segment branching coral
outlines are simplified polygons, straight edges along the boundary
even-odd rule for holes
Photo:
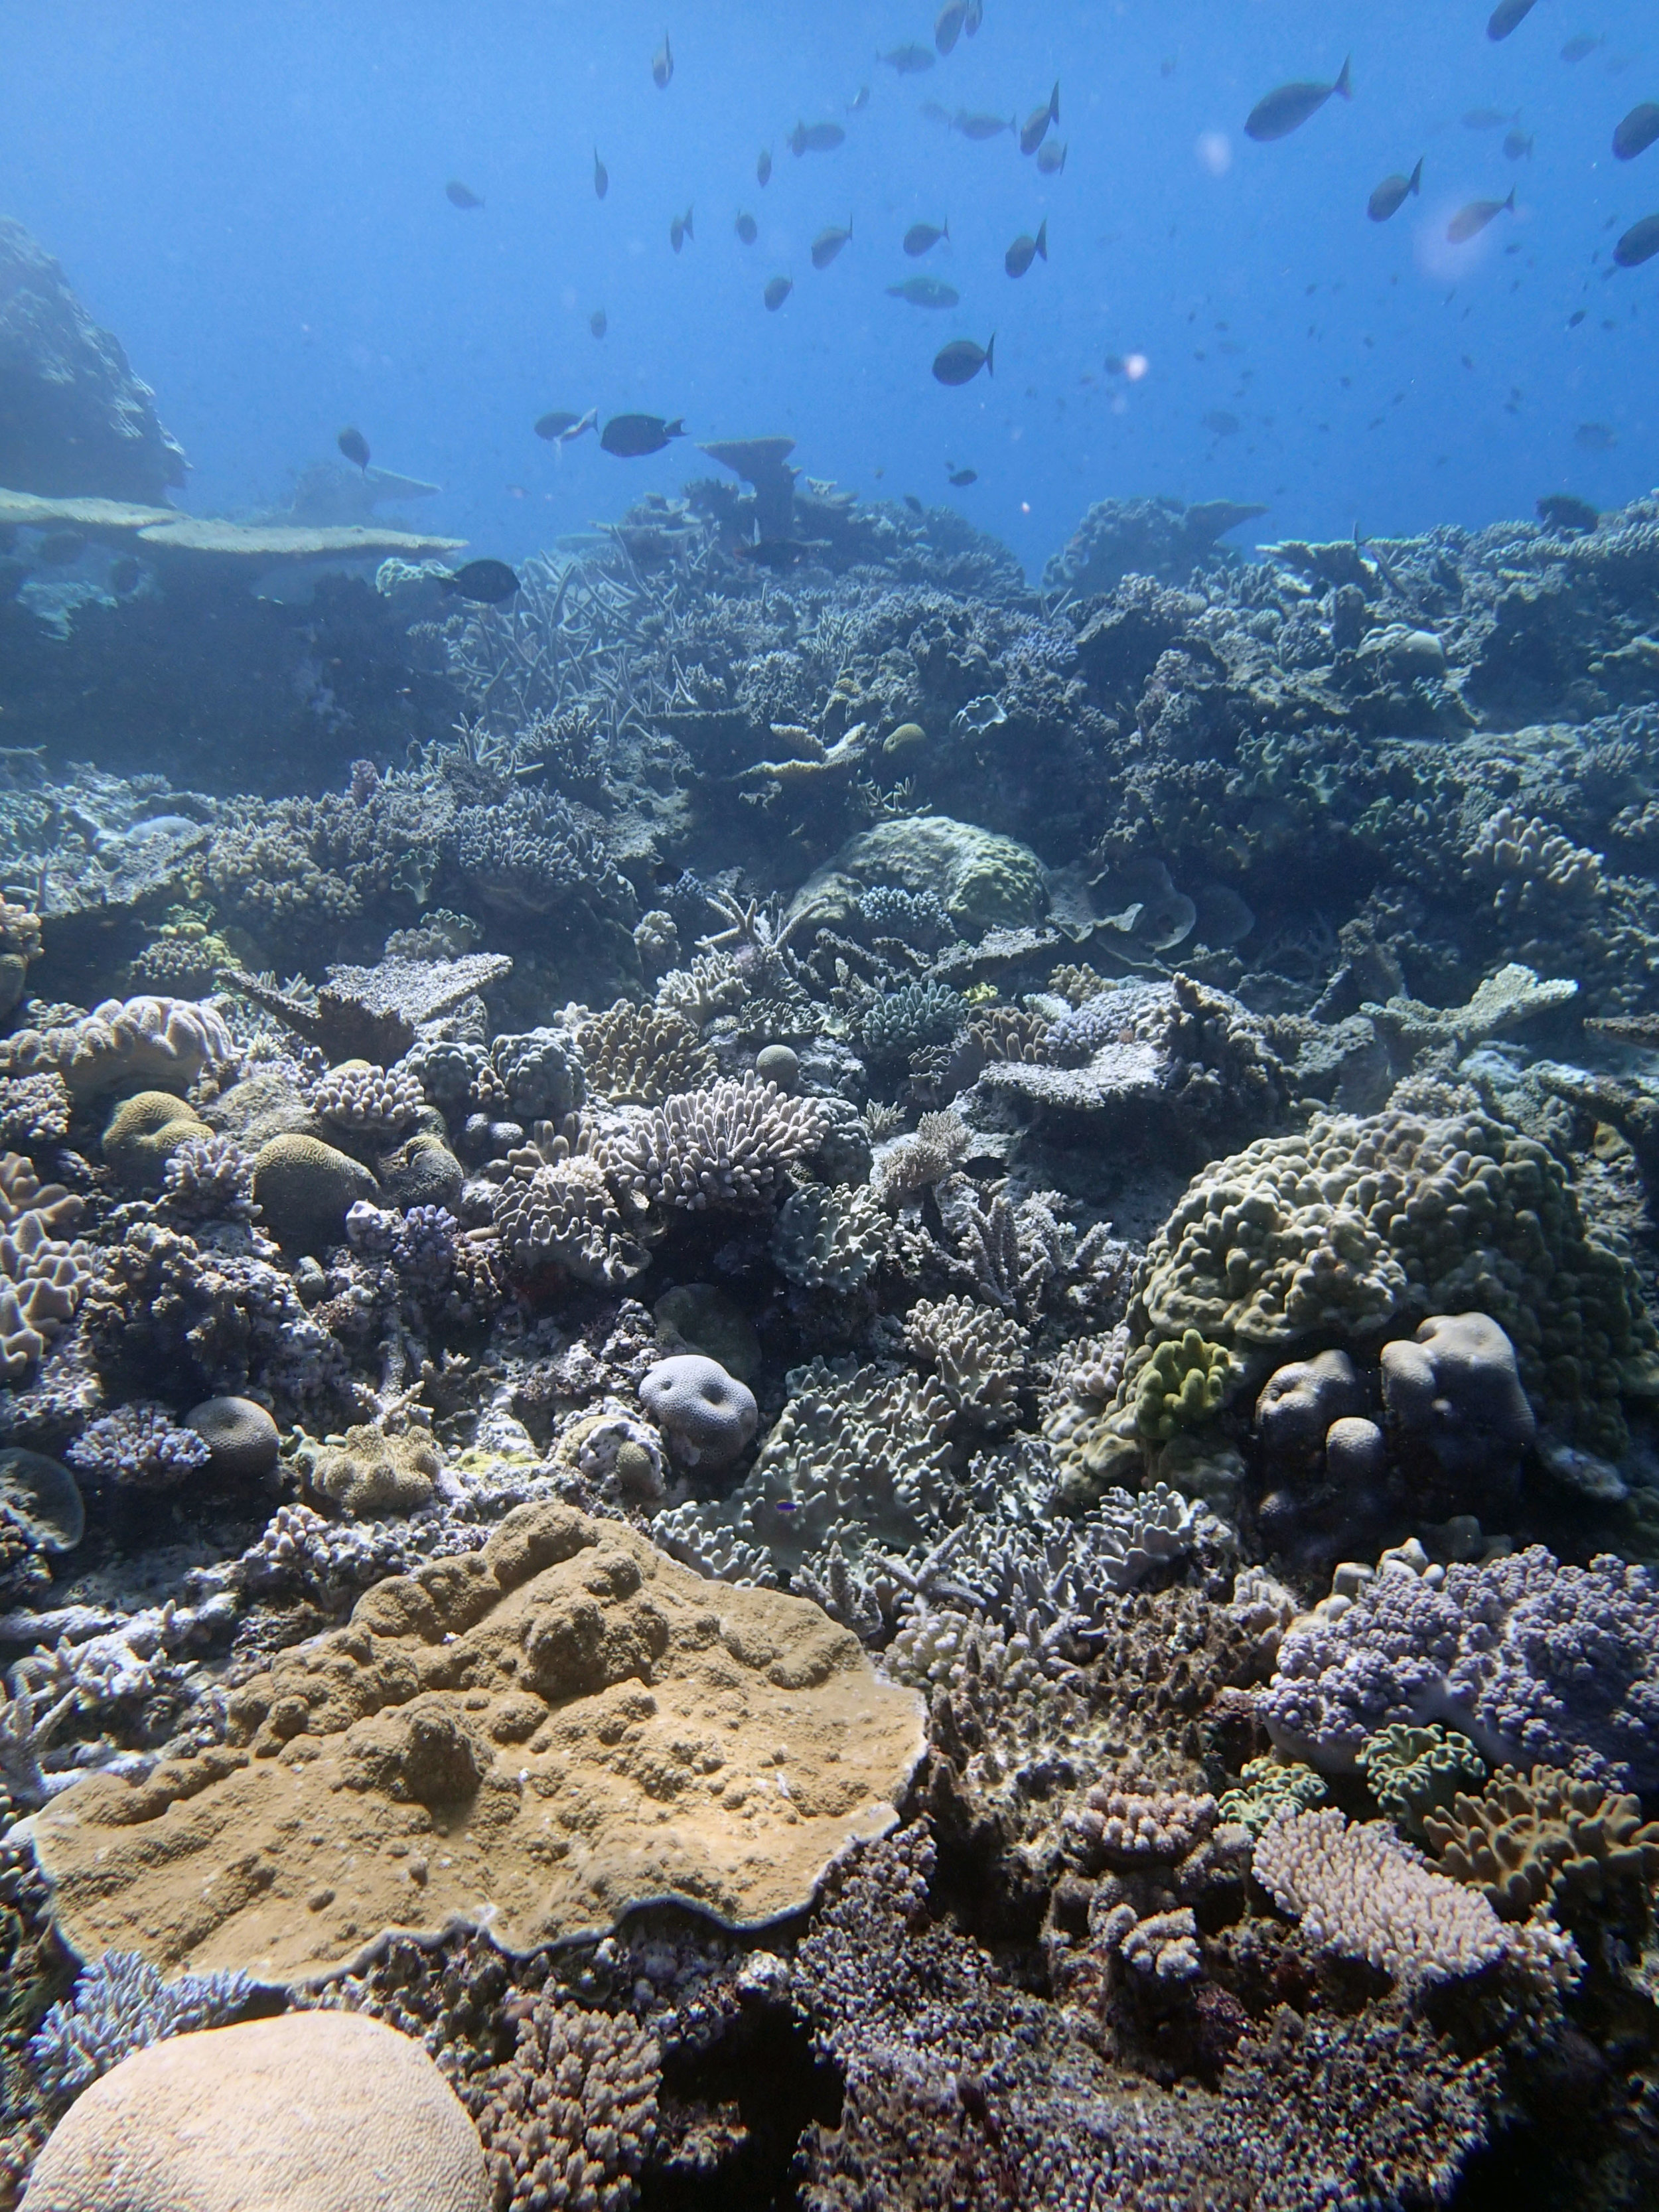
[[[788,1168],[811,1152],[823,1135],[823,1118],[815,1099],[787,1097],[774,1085],[747,1078],[741,1082],[721,1081],[703,1090],[672,1095],[605,1144],[605,1165],[614,1182],[653,1206],[696,1211],[713,1206],[750,1208],[768,1206],[786,1184]]]
[[[994,1432],[1012,1427],[1019,1417],[1018,1393],[1024,1377],[1028,1338],[1020,1324],[995,1309],[955,1296],[942,1302],[923,1300],[912,1309],[905,1322],[906,1341],[914,1353],[934,1369],[946,1397],[968,1425]]]
[[[579,1027],[578,1040],[590,1087],[595,1094],[613,1103],[656,1106],[672,1094],[694,1091],[714,1077],[714,1055],[701,1043],[697,1030],[684,1014],[668,1006],[636,1007],[621,1000],[606,1012],[589,1018]]]
[[[629,2020],[558,2002],[548,1991],[519,2022],[515,2049],[508,2060],[463,2086],[463,2100],[472,2114],[489,2158],[498,2212],[539,2212],[539,2208],[565,2204],[574,2212],[625,2212],[655,2136],[661,2062],[655,2039]]]

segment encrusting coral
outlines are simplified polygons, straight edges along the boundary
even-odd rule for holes
[[[509,1514],[483,1550],[382,1583],[359,1601],[349,1626],[277,1661],[231,1697],[228,1741],[161,1765],[138,1784],[99,1775],[61,1793],[37,1816],[34,1846],[53,1884],[59,1926],[82,1950],[132,1948],[167,1971],[244,1970],[263,1979],[302,1984],[358,1957],[386,1929],[436,1931],[453,1919],[483,1922],[511,1949],[609,1925],[630,1904],[673,1894],[731,1923],[756,1923],[806,1905],[827,1863],[852,1837],[883,1833],[921,1747],[921,1717],[914,1693],[878,1683],[855,1639],[805,1600],[708,1584],[619,1523],[591,1521],[567,1508],[526,1506]],[[258,1866],[254,1883],[225,1879],[233,1863]],[[295,1832],[323,1838],[294,1850]]]

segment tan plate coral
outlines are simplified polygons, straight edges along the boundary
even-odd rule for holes
[[[483,1551],[382,1583],[361,1600],[348,1626],[284,1655],[231,1698],[230,1743],[189,1759],[165,1762],[141,1784],[99,1775],[73,1785],[36,1816],[33,1832],[64,1937],[85,1957],[108,1947],[137,1949],[168,1972],[237,1966],[274,1984],[315,1983],[362,1959],[388,1930],[431,1935],[457,1923],[484,1927],[508,1950],[525,1950],[605,1928],[638,1902],[677,1897],[733,1924],[754,1925],[806,1905],[829,1863],[850,1840],[884,1834],[923,1746],[923,1710],[915,1692],[879,1682],[856,1639],[810,1602],[764,1589],[718,1586],[676,1565],[633,1530],[556,1504],[513,1512]]]

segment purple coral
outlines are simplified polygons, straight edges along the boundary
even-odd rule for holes
[[[84,1474],[127,1489],[156,1491],[175,1487],[210,1457],[210,1445],[195,1431],[176,1425],[165,1407],[153,1403],[133,1402],[94,1421],[69,1448],[64,1456]]]
[[[1502,1559],[1420,1573],[1394,1558],[1335,1619],[1310,1618],[1287,1633],[1261,1709],[1275,1743],[1334,1771],[1349,1769],[1364,1737],[1393,1722],[1443,1722],[1468,1734],[1493,1762],[1546,1763],[1613,1786],[1648,1792],[1659,1789],[1659,1589],[1644,1569],[1604,1553],[1585,1568],[1561,1565],[1540,1546]]]

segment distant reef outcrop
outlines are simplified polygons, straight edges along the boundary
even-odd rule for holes
[[[151,389],[133,374],[120,343],[91,319],[57,261],[16,221],[0,216],[0,484],[46,495],[98,495],[127,501],[163,503],[168,489],[183,485],[187,465],[183,450],[157,418]]]

